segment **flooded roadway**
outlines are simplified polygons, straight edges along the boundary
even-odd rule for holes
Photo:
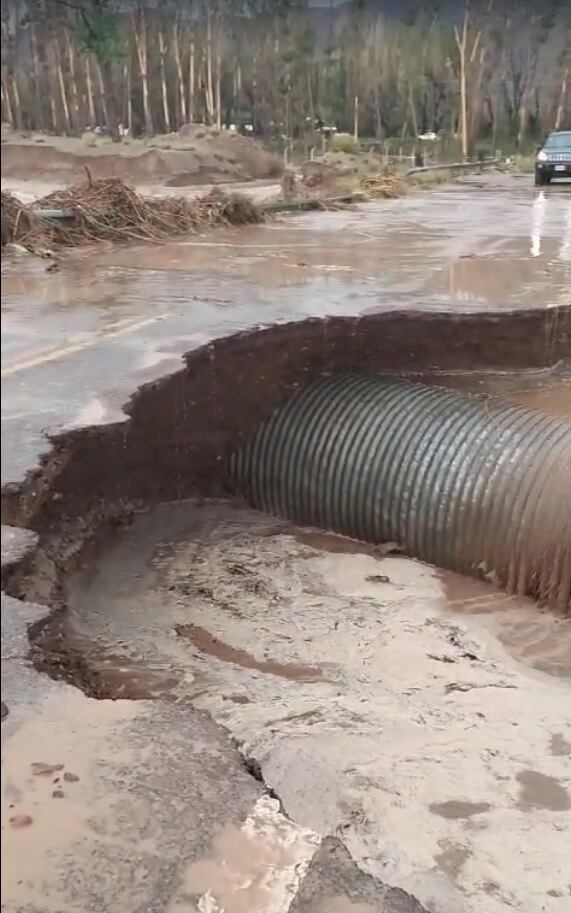
[[[88,766],[90,756],[112,772],[111,798],[92,795],[100,834],[111,814],[114,852],[124,865],[131,835],[121,816],[121,777],[140,775],[129,816],[154,832],[136,866],[164,872],[164,832],[179,866],[166,882],[149,887],[169,913],[207,909],[278,911],[291,906],[302,913],[339,909],[488,913],[564,913],[570,895],[565,834],[569,832],[571,731],[568,716],[571,631],[569,620],[395,554],[382,555],[335,537],[299,530],[221,502],[181,502],[144,512],[67,583],[68,611],[47,631],[73,648],[105,697],[139,699],[138,707],[118,699],[108,720],[105,702],[47,703],[47,720],[56,720],[59,745],[34,725],[26,743],[22,732],[9,768],[16,813],[47,816],[50,801],[24,779],[27,761],[58,761],[72,731],[74,762],[88,791],[100,777]],[[29,259],[3,263],[3,481],[19,481],[45,447],[44,431],[112,422],[138,384],[176,369],[181,353],[238,330],[310,316],[365,314],[391,308],[474,311],[552,306],[571,303],[571,188],[537,192],[522,178],[489,176],[401,200],[339,212],[306,215],[162,246],[105,250],[73,256],[56,273]],[[438,380],[571,414],[571,367],[563,362],[552,371],[439,373]],[[61,813],[66,824],[54,852],[45,825],[35,837],[42,882],[62,909],[72,898],[58,880],[59,864],[81,840],[77,865],[89,866],[92,838],[86,797]],[[200,728],[190,708],[206,711],[234,737],[251,768],[279,798],[290,825],[236,778],[234,792],[245,800],[235,809],[225,787],[236,774],[215,767],[225,750]],[[190,808],[163,783],[157,788],[172,817],[148,821],[146,783],[155,770],[153,756],[166,743],[173,746],[170,762],[181,777],[201,783],[201,800],[189,802],[198,842],[176,823]],[[352,874],[342,883],[336,863],[327,862],[319,903],[302,899],[304,880],[331,834],[350,855]],[[12,851],[14,910],[30,900],[24,838]],[[131,736],[131,717],[154,712],[150,729],[127,745],[116,732],[116,719]],[[108,910],[139,909],[106,881],[102,888]],[[254,836],[266,873],[252,872],[246,833]],[[201,742],[185,767],[183,741]],[[406,893],[385,901],[383,884]],[[212,782],[224,792],[223,808],[212,794]],[[231,874],[216,892],[221,865]],[[28,744],[45,746],[45,758]]]
[[[3,428],[7,434],[2,461],[2,482],[20,481],[45,446],[43,432],[117,419],[123,404],[140,383],[175,369],[182,353],[221,336],[260,325],[281,323],[312,316],[358,315],[393,309],[472,311],[561,305],[571,300],[571,184],[549,188],[549,192],[533,190],[528,179],[492,175],[399,200],[380,202],[342,212],[313,213],[277,220],[269,225],[231,229],[167,245],[106,249],[69,256],[55,272],[46,272],[46,263],[27,257],[2,261]]]

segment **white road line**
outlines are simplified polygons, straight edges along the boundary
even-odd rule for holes
[[[131,319],[119,322],[93,336],[82,339],[64,346],[43,351],[31,356],[21,358],[2,368],[0,376],[6,377],[51,361],[58,360],[66,356],[96,345],[103,340],[118,337],[138,330],[165,318],[168,314],[162,314],[151,317],[137,320]]]

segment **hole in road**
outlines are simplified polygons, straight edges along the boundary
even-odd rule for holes
[[[61,609],[31,633],[36,664],[50,674],[71,681],[95,697],[198,699],[215,685],[223,701],[247,705],[252,681],[280,678],[292,687],[313,682],[313,687],[334,687],[340,659],[334,641],[347,623],[371,636],[365,620],[372,604],[395,606],[423,590],[439,592],[442,608],[478,616],[518,659],[554,675],[567,674],[571,645],[567,622],[553,613],[541,612],[527,600],[501,595],[486,584],[445,575],[445,592],[435,571],[403,557],[322,532],[293,528],[224,502],[198,501],[223,496],[226,458],[274,408],[310,381],[336,371],[379,371],[537,405],[556,414],[571,415],[571,366],[563,357],[568,350],[569,312],[562,309],[486,315],[381,314],[359,319],[313,320],[225,339],[188,356],[185,369],[139,390],[128,407],[128,423],[72,432],[58,437],[39,471],[18,490],[3,494],[5,521],[37,530],[41,542],[35,558],[10,571],[6,584],[11,594]],[[182,560],[187,569],[183,580],[165,582]],[[227,562],[212,570],[217,548],[226,554]]]

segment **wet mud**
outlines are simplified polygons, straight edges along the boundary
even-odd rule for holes
[[[425,859],[457,887],[481,898],[478,887],[493,838],[502,892],[517,889],[507,861],[529,827],[530,815],[542,829],[542,853],[550,852],[553,866],[544,882],[561,891],[561,831],[570,791],[564,768],[570,746],[566,715],[569,682],[548,661],[555,644],[571,646],[571,620],[544,614],[545,638],[535,657],[525,657],[486,627],[485,616],[501,620],[508,598],[512,609],[530,617],[539,610],[527,599],[504,596],[489,586],[441,572],[394,552],[383,554],[350,540],[280,522],[228,501],[201,500],[158,505],[138,513],[65,578],[66,611],[59,614],[59,648],[50,622],[35,639],[44,661],[55,646],[65,658],[67,646],[83,659],[78,684],[93,696],[141,698],[203,709],[229,730],[254,773],[278,794],[292,820],[321,834],[337,826],[352,855],[376,878],[389,865],[387,881],[418,897],[431,910],[426,891],[398,876],[410,868],[406,854]],[[394,848],[389,863],[369,851],[381,841]],[[329,800],[315,798],[316,771]],[[480,603],[480,615],[468,615],[473,599]],[[486,896],[473,908],[487,913]]]
[[[118,528],[108,540],[84,552],[74,571],[62,576],[59,598],[65,608],[30,630],[34,664],[52,677],[74,683],[91,697],[118,699],[196,700],[204,693],[221,690],[209,661],[222,664],[239,677],[222,687],[224,699],[239,704],[251,701],[247,691],[235,690],[241,671],[301,684],[333,682],[328,664],[301,661],[296,651],[303,609],[297,601],[280,595],[279,578],[290,560],[290,541],[296,544],[300,562],[321,558],[336,562],[373,561],[364,583],[382,603],[387,596],[398,602],[405,598],[407,577],[394,579],[389,565],[395,556],[414,578],[416,562],[402,557],[394,546],[374,547],[350,539],[277,521],[228,501],[184,501],[155,507],[134,516],[132,524]],[[500,593],[490,584],[443,571],[438,573],[442,594],[438,604],[441,616],[488,631],[519,664],[557,679],[571,679],[571,619],[550,610],[540,609],[529,599]],[[281,601],[292,606],[289,624],[276,634],[283,656],[275,655],[275,648],[253,650],[232,640],[247,615],[258,611],[261,631]],[[480,661],[474,650],[453,633],[444,653],[430,655],[439,662]],[[310,607],[348,598],[311,584]],[[292,594],[308,584],[295,566],[288,574]],[[566,737],[558,735],[553,741],[552,754],[565,754]],[[452,806],[433,811],[452,818]],[[220,566],[215,553],[222,547],[224,558]]]

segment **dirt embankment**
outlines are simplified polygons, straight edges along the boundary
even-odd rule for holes
[[[181,187],[207,183],[226,183],[278,177],[283,173],[283,163],[254,139],[225,131],[212,130],[201,125],[187,125],[180,134],[145,140],[124,139],[120,144],[92,135],[79,138],[36,135],[26,136],[11,133],[2,137],[2,179],[31,179],[41,177],[43,181],[60,182],[74,181],[85,176],[86,165],[94,178],[116,177],[135,183],[157,183]]]

